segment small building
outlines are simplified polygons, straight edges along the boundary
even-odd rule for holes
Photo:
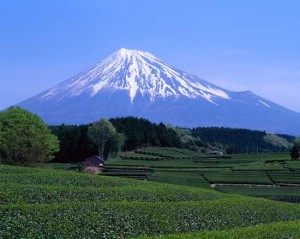
[[[90,157],[86,159],[85,158],[84,165],[85,166],[94,166],[103,167],[105,160],[99,156],[92,156]]]
[[[210,150],[212,151],[208,151],[207,154],[210,155],[223,155],[223,152],[222,151],[214,150]]]
[[[99,156],[92,156],[86,159],[85,160],[83,164],[83,172],[95,174],[98,174],[102,172],[105,160]]]

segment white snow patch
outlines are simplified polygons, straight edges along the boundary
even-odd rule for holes
[[[270,106],[266,103],[261,100],[258,100],[259,102],[269,108],[272,107]]]
[[[181,95],[192,98],[202,97],[213,104],[212,97],[220,97],[224,99],[230,99],[229,95],[222,89],[196,77],[187,73],[176,70],[163,62],[151,54],[146,52],[135,50],[128,50],[123,48],[100,62],[93,67],[75,76],[69,80],[51,89],[40,98],[55,97],[61,99],[72,96],[77,96],[83,93],[89,93],[89,97],[92,97],[104,89],[112,91],[119,90],[127,90],[132,103],[139,91],[143,95],[149,95],[152,102],[157,98],[165,98],[171,96],[179,97]]]

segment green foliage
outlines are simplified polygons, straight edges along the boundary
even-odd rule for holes
[[[130,150],[143,147],[158,146],[181,146],[180,138],[174,128],[167,127],[163,124],[158,125],[144,119],[140,119],[132,117],[127,117],[121,118],[110,119],[117,132],[104,143],[104,158],[113,157],[121,150]],[[95,143],[95,135],[91,137],[91,134],[87,132],[94,126],[92,125],[78,125],[80,126],[73,125],[71,126],[61,125],[59,126],[51,126],[53,133],[57,136],[60,141],[61,150],[57,153],[53,162],[62,162],[66,163],[83,161],[86,158],[92,155],[99,153],[99,148],[98,143]],[[103,150],[101,145],[100,150]],[[94,138],[94,141],[90,139]]]
[[[219,173],[212,172],[208,172],[203,174],[204,177],[211,183],[243,183],[247,184],[251,183],[256,184],[272,184],[268,176],[265,172],[256,171],[245,171],[237,172],[226,171],[222,172],[217,172]]]
[[[188,232],[211,233],[206,230],[223,230],[254,225],[283,221],[300,220],[300,204],[288,204],[266,200],[219,193],[212,190],[160,184],[156,183],[116,178],[95,176],[71,172],[16,167],[1,165],[0,170],[0,238],[108,238],[134,238],[142,236],[163,236],[173,233],[184,233]],[[244,229],[240,228],[239,233]]]
[[[281,171],[273,171],[268,173],[270,177],[270,178],[274,183],[279,184],[300,184],[300,176],[299,172]]]
[[[149,180],[151,181],[164,183],[181,185],[185,185],[194,187],[205,188],[210,188],[210,185],[208,181],[200,174],[196,172],[177,172],[175,173],[171,171],[166,171],[168,172],[156,172],[150,176]]]
[[[300,184],[300,174],[294,171],[300,169],[300,161],[290,161],[288,153],[247,154],[236,155],[228,157],[228,155],[217,156],[200,154],[195,152],[184,149],[172,148],[148,148],[124,153],[119,156],[123,159],[106,164],[106,167],[118,166],[121,173],[123,166],[124,175],[118,174],[120,177],[125,176],[132,169],[145,167],[153,172],[147,179],[153,181],[177,185],[185,185],[202,188],[208,188],[213,186],[215,189],[230,193],[242,194],[295,202],[300,200],[299,190],[294,190],[294,193],[291,192],[294,188],[286,184]]]
[[[175,127],[177,128],[173,128],[178,134],[180,137],[186,136],[187,135],[192,136],[192,133],[190,129],[186,128],[181,128]]]
[[[251,130],[243,129],[239,129],[212,127],[200,127],[198,128],[192,129],[193,137],[200,137],[204,144],[217,145],[221,145],[226,149],[228,154],[245,153],[270,152],[278,152],[287,150],[286,145],[292,143],[294,137],[286,135],[276,135],[272,137],[268,136],[264,138],[267,134],[263,131]],[[277,144],[271,144],[276,140]]]
[[[43,170],[39,169],[35,170],[23,170],[23,168],[1,166],[0,169],[0,204],[30,203],[31,204],[48,203],[97,201],[101,202],[124,201],[162,202],[196,201],[215,200],[230,197],[225,195],[220,194],[211,190],[199,190],[192,188],[157,184],[151,183],[151,184],[139,181],[116,178],[89,175],[51,170]]]
[[[89,128],[88,133],[88,137],[89,137],[91,141],[93,141],[98,148],[98,154],[103,158],[105,157],[104,152],[106,143],[115,135],[116,135],[116,130],[110,121],[104,118],[101,118],[100,120],[93,123]]]
[[[297,147],[296,146],[293,146],[292,150],[291,148],[291,152],[290,155],[292,160],[297,160],[299,157],[299,151]]]
[[[193,136],[189,135],[185,135],[181,137],[181,141],[183,146],[186,148],[187,148],[195,144],[195,142],[194,144],[195,138]]]
[[[298,148],[299,151],[300,149],[300,137],[296,137],[298,138],[295,138],[293,142],[294,146]]]
[[[273,147],[282,148],[282,150],[287,150],[291,147],[291,143],[286,140],[286,139],[274,134],[268,134],[264,136],[263,139],[266,143],[272,145]]]
[[[268,136],[265,132],[240,129],[218,128],[214,127],[208,128],[197,128],[193,129],[183,128],[178,128],[168,125],[151,123],[147,119],[131,117],[124,117],[120,118],[109,119],[119,135],[114,134],[112,138],[105,143],[104,159],[110,156],[115,156],[117,151],[121,150],[128,151],[150,147],[178,147],[204,153],[207,148],[214,150],[220,150],[229,154],[243,153],[273,152],[287,151],[286,145],[294,141],[294,137],[286,135],[276,135]],[[86,158],[97,153],[99,147],[88,136],[88,128],[93,127],[88,125],[70,126],[62,125],[60,126],[52,126],[50,127],[59,140],[61,150],[57,153],[53,162],[75,162],[82,161]],[[274,140],[275,137],[275,144],[272,144]],[[269,138],[270,142],[266,142]]]
[[[295,186],[284,187],[272,186],[259,186],[251,187],[243,185],[220,185],[222,186],[217,186],[216,189],[221,192],[233,194],[238,194],[252,196],[269,198],[270,199],[280,200],[293,201],[299,202],[300,188]]]
[[[106,142],[105,146],[104,157],[107,158],[111,155],[116,158],[118,151],[119,153],[124,145],[125,141],[125,135],[122,133],[116,133]]]
[[[18,107],[11,107],[5,111],[0,112],[0,163],[18,165],[34,165],[53,159],[53,154],[59,150],[59,143],[56,137],[50,131],[47,126],[38,116]]]
[[[88,131],[88,125],[76,125],[68,126],[63,124],[59,126],[49,126],[54,135],[56,135],[60,142],[60,151],[56,154],[54,159],[50,162],[58,162],[62,163],[75,162],[79,162],[93,155],[97,154],[97,148],[91,140],[87,137]]]
[[[236,228],[231,230],[221,231],[215,231],[211,232],[207,231],[198,233],[176,234],[166,236],[152,237],[144,237],[139,239],[247,239],[251,238],[260,239],[276,239],[299,238],[300,232],[300,220],[296,220],[294,221],[273,223],[262,225],[253,226],[244,228]]]
[[[300,161],[298,160],[295,161],[294,159],[293,161],[289,161],[286,163],[286,167],[291,170],[293,171],[298,170],[300,170]]]
[[[176,131],[173,127],[167,127],[161,123],[158,125],[147,120],[142,118],[128,117],[119,118],[111,119],[110,120],[116,128],[117,132],[125,134],[125,141],[123,149],[127,151],[133,150],[144,147],[160,146],[163,147],[180,147],[181,141],[180,143],[180,138]]]

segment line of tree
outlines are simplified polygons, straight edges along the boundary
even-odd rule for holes
[[[52,162],[79,162],[92,155],[99,155],[105,158],[116,155],[119,150],[129,151],[144,147],[181,147],[181,140],[175,129],[162,124],[156,124],[142,118],[128,117],[124,117],[122,118],[116,118],[108,120],[102,119],[91,124],[87,125],[70,125],[50,126],[51,131],[56,135],[60,142],[60,150],[56,155]],[[101,128],[103,125],[107,125],[108,128],[105,133]],[[102,134],[105,138],[100,138]]]
[[[129,151],[145,147],[180,147],[203,152],[213,149],[221,150],[226,153],[249,153],[286,151],[290,151],[292,159],[299,159],[300,139],[287,135],[268,134],[264,131],[211,127],[204,127],[191,129],[185,128],[178,128],[168,125],[153,123],[143,118],[127,117],[116,118],[108,120],[103,118],[89,125],[68,125],[52,126],[48,127],[39,117],[27,111],[17,107],[12,107],[7,110],[0,113],[0,163],[16,164],[21,165],[32,165],[48,161],[54,157],[53,162],[79,162],[92,155],[99,155],[105,159],[111,157],[115,157],[118,151]]]
[[[228,153],[248,153],[271,152],[277,152],[288,151],[291,149],[293,141],[296,138],[292,136],[279,134],[280,135],[272,134],[268,134],[264,131],[253,130],[243,129],[237,129],[218,127],[200,127],[191,129],[191,135],[195,138],[200,138],[203,143],[206,144],[213,145],[219,148]]]
[[[125,135],[125,139],[124,150],[128,151],[133,150],[144,147],[160,146],[163,147],[181,147],[181,141],[179,136],[174,128],[168,127],[162,123],[159,124],[153,123],[148,120],[142,118],[128,117],[123,117],[119,118],[109,119],[119,133],[123,133]]]
[[[52,131],[59,139],[61,149],[56,155],[54,162],[76,162],[81,161],[94,154],[99,154],[105,158],[116,155],[117,151],[130,151],[145,147],[177,147],[186,148],[197,151],[205,152],[210,149],[216,150],[220,150],[226,153],[251,153],[270,152],[289,151],[292,147],[292,143],[295,138],[287,135],[280,135],[268,134],[264,131],[211,127],[205,127],[190,129],[186,128],[176,128],[168,125],[152,123],[148,120],[142,118],[128,117],[122,117],[120,118],[114,118],[109,120],[113,133],[106,139],[105,144],[97,143],[91,134],[89,130],[96,126],[96,123],[88,125],[71,126],[63,125],[50,127]],[[100,151],[98,147],[103,147]]]

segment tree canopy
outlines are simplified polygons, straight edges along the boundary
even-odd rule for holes
[[[104,151],[105,153],[105,145],[115,134],[116,136],[116,130],[110,121],[104,118],[99,119],[101,120],[95,122],[89,127],[88,132],[88,136],[92,142],[94,142],[98,149],[99,156],[100,156],[105,159]]]
[[[295,146],[293,146],[293,147],[290,154],[292,160],[297,160],[298,159],[300,155],[299,156],[299,151],[297,147]]]
[[[92,155],[95,155],[99,152],[96,146],[88,137],[88,129],[89,125],[65,125],[64,124],[57,126],[49,126],[52,131],[58,138],[60,142],[60,151],[56,154],[54,159],[50,162],[64,163],[71,162],[80,162],[84,160]]]
[[[291,148],[292,144],[286,140],[286,139],[274,134],[268,134],[264,136],[263,139],[265,142],[275,147],[281,148],[283,150],[287,150]]]
[[[11,107],[0,113],[0,163],[26,166],[33,165],[51,160],[55,152],[59,151],[59,143],[57,137],[53,135],[47,126],[38,116],[18,107]]]
[[[298,138],[295,138],[293,143],[296,148],[297,146],[298,151],[300,148],[300,137],[296,137]]]

